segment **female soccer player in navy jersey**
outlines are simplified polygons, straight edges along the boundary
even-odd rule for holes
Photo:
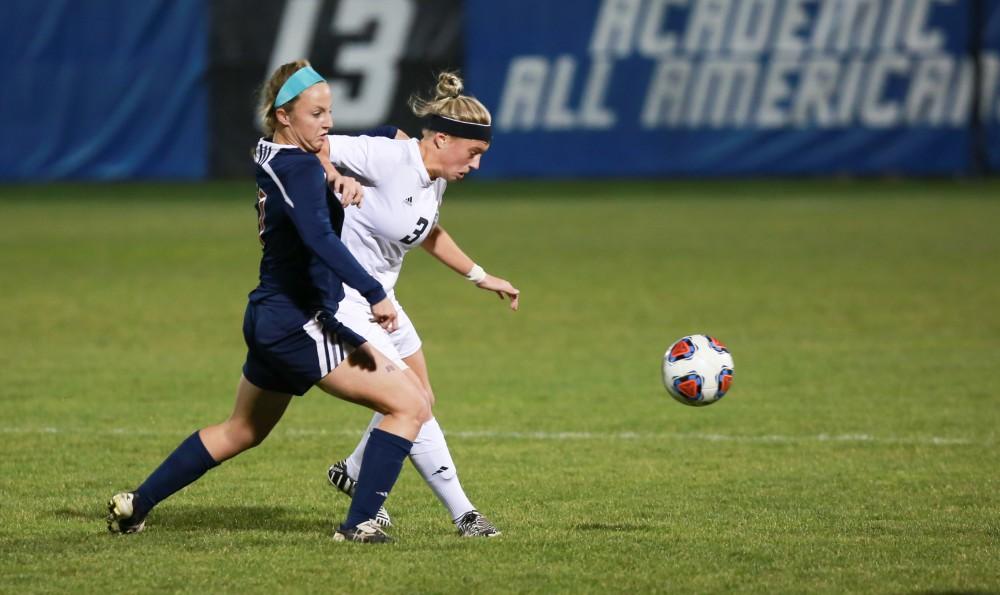
[[[398,329],[392,332],[368,321],[363,295],[350,287],[339,307],[339,316],[397,364],[415,376],[433,404],[434,398],[418,332],[395,299],[394,289],[406,252],[421,245],[434,257],[481,288],[510,298],[513,310],[518,308],[519,291],[506,280],[485,273],[457,244],[438,222],[439,207],[448,182],[460,180],[478,166],[490,143],[490,113],[477,99],[461,94],[463,83],[457,75],[445,72],[439,76],[434,99],[411,98],[413,112],[425,121],[422,139],[394,140],[378,137],[329,136],[329,153],[332,164],[349,170],[366,180],[365,198],[360,207],[346,210],[342,237],[348,248],[368,272],[381,282],[400,315]],[[437,421],[433,418],[423,425],[410,453],[411,461],[445,506],[462,536],[495,536],[500,531],[475,508],[461,487],[444,435]],[[370,441],[367,430],[352,456],[331,466],[328,473],[331,484],[347,494],[356,493],[355,479],[364,474],[363,456]],[[386,526],[391,522],[383,507],[376,520]],[[380,414],[376,413],[368,430],[383,422]]]
[[[424,393],[398,366],[336,317],[335,307],[347,285],[365,301],[367,317],[388,331],[396,329],[397,313],[381,284],[358,263],[334,232],[330,213],[340,214],[342,206],[328,190],[327,182],[344,192],[347,203],[357,197],[358,185],[333,171],[328,175],[314,155],[324,146],[331,122],[329,85],[304,60],[280,66],[263,89],[261,108],[269,138],[262,138],[255,149],[259,237],[263,247],[259,284],[250,294],[243,329],[248,351],[232,415],[222,423],[203,428],[186,439],[135,491],[116,494],[109,503],[108,527],[112,532],[133,533],[143,529],[147,513],[162,500],[201,477],[207,470],[262,442],[281,417],[293,395],[302,395],[313,385],[345,400],[365,405],[385,416],[372,431],[364,455],[364,467],[345,522],[335,530],[336,541],[378,542],[391,541],[374,519],[395,482],[421,426],[430,418],[430,406]]]

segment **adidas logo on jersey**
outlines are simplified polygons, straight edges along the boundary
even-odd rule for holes
[[[413,198],[414,197],[410,196],[406,198],[403,201],[406,205],[411,206],[413,205]]]

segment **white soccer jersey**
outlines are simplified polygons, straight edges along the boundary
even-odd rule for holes
[[[335,166],[358,176],[365,185],[362,206],[346,208],[341,239],[361,265],[392,295],[406,252],[420,245],[437,223],[440,206],[447,183],[442,177],[432,181],[423,163],[417,139],[397,140],[381,137],[330,135],[329,140],[331,161]],[[367,303],[354,289],[344,286],[349,299]]]

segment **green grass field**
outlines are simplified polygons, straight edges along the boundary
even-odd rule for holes
[[[0,592],[370,592],[374,593],[609,592],[899,593],[1000,591],[1000,232],[1000,181],[812,181],[646,183],[470,183],[450,190],[440,221],[479,262],[523,290],[522,310],[515,313],[420,252],[409,258],[397,293],[423,336],[438,400],[437,410],[470,497],[505,531],[499,540],[477,541],[457,538],[445,511],[408,465],[388,502],[399,543],[381,548],[334,543],[330,536],[349,502],[325,485],[326,466],[350,452],[369,417],[368,412],[315,391],[296,401],[265,445],[223,465],[158,507],[139,536],[112,536],[104,530],[104,504],[112,492],[136,486],[187,434],[227,416],[245,352],[240,331],[246,293],[255,285],[258,254],[253,188],[247,184],[0,186],[0,379]],[[687,408],[669,399],[658,377],[662,352],[674,338],[709,331],[729,344],[737,363],[734,390],[709,408]]]

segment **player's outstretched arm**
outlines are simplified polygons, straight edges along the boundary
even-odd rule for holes
[[[334,231],[325,197],[324,176],[321,167],[306,157],[285,168],[275,179],[284,190],[285,200],[281,203],[306,247],[342,281],[362,294],[370,305],[385,301],[386,293],[379,281],[372,277],[348,250]]]
[[[475,283],[478,288],[497,293],[501,300],[509,297],[511,309],[516,311],[519,306],[519,297],[520,291],[505,279],[486,273],[484,269],[478,265],[461,249],[450,235],[440,225],[436,225],[422,244],[423,248],[442,263]]]

